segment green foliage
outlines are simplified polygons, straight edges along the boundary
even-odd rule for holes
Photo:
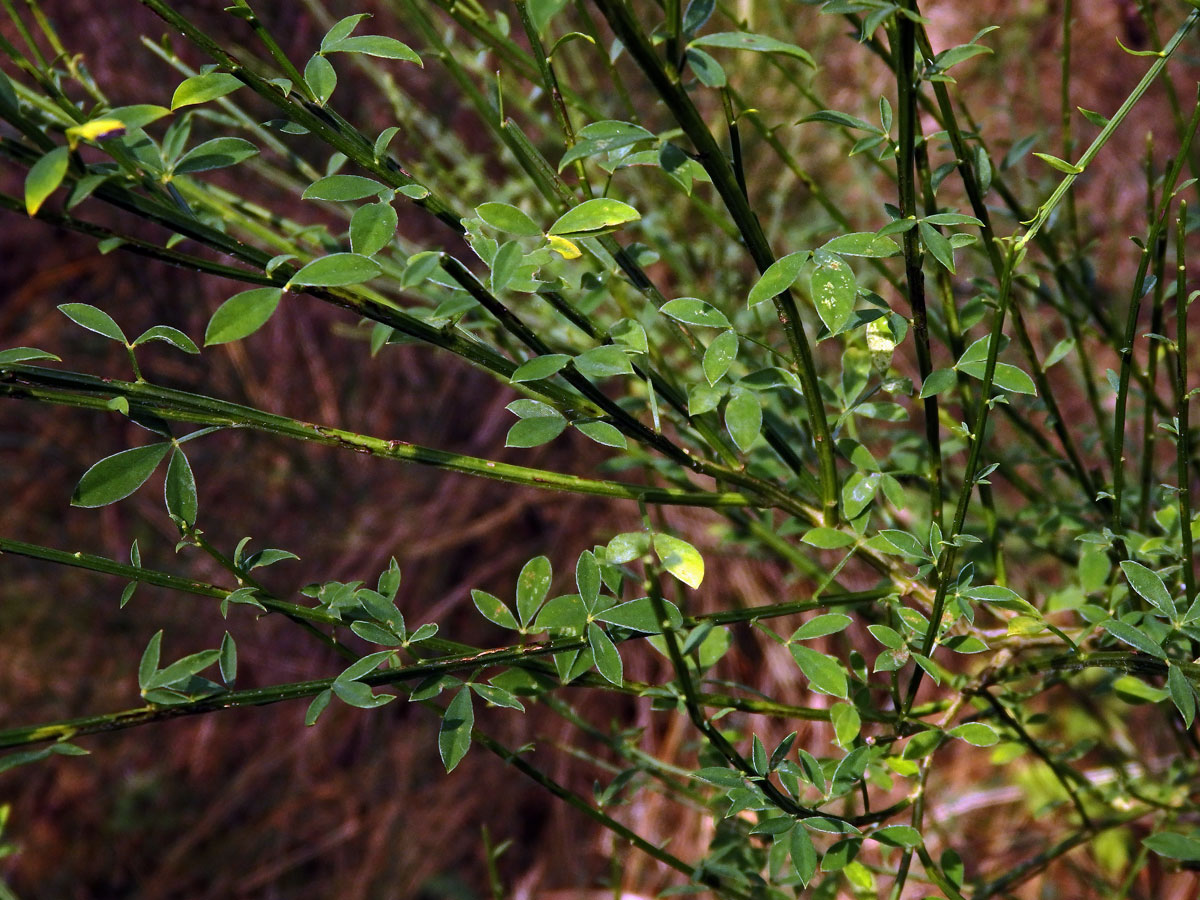
[[[1010,895],[1080,844],[1114,866],[1095,880],[1115,898],[1148,866],[1163,872],[1200,859],[1188,788],[1200,773],[1195,726],[1200,635],[1191,486],[1200,474],[1189,418],[1187,247],[1199,224],[1184,202],[1199,115],[1176,103],[1174,148],[1147,158],[1149,220],[1133,277],[1097,258],[1070,190],[1165,69],[1200,15],[1184,3],[1160,15],[1175,31],[1110,118],[1080,110],[1097,135],[1088,149],[990,133],[949,87],[993,50],[989,27],[961,46],[935,48],[916,3],[810,1],[751,30],[721,3],[517,0],[515,15],[461,3],[397,3],[399,36],[355,33],[366,13],[336,20],[302,65],[290,59],[244,0],[224,11],[250,25],[257,43],[235,55],[166,0],[141,0],[209,60],[181,73],[169,103],[114,106],[65,51],[46,56],[2,42],[0,158],[24,191],[0,206],[95,237],[101,251],[119,250],[245,285],[213,310],[203,336],[208,365],[228,365],[225,344],[259,341],[266,321],[323,301],[357,316],[363,364],[389,365],[416,342],[490,375],[516,420],[484,459],[293,419],[146,378],[135,351],[150,342],[201,352],[180,327],[154,324],[133,341],[104,309],[72,301],[57,307],[74,325],[125,348],[133,379],[98,378],[36,347],[0,349],[0,396],[126,417],[156,439],[103,457],[81,475],[70,503],[92,509],[123,501],[165,468],[162,496],[179,551],[215,564],[226,576],[209,585],[145,567],[136,541],[128,564],[0,538],[0,549],[124,578],[123,608],[143,581],[215,600],[213,614],[241,606],[287,618],[345,661],[321,679],[240,689],[234,635],[161,666],[164,632],[152,634],[138,666],[135,710],[0,731],[0,747],[49,744],[0,757],[0,770],[82,750],[66,740],[182,715],[306,698],[305,726],[317,727],[333,701],[370,712],[403,696],[439,718],[437,752],[448,773],[475,747],[523,775],[674,871],[674,892],[738,898]],[[204,464],[194,471],[181,445],[223,429],[245,429],[544,490],[595,495],[642,517],[634,531],[595,521],[597,546],[531,559],[503,586],[469,591],[495,647],[452,641],[435,621],[410,629],[397,559],[374,582],[316,582],[293,597],[272,592],[255,571],[297,557],[286,549],[223,548],[205,533]],[[929,816],[943,775],[971,766],[1019,789],[1045,834],[1034,855],[1005,869],[956,839],[955,822]],[[539,705],[605,746],[621,773],[588,800],[491,736],[496,718]],[[848,110],[831,109],[811,71],[823,63],[782,28],[792,15],[815,28],[845,18],[862,44],[822,48],[889,75],[893,88]],[[707,854],[687,860],[606,810],[638,790],[712,821]],[[635,698],[656,716],[684,716],[692,733],[684,756],[661,760],[575,698],[607,692]],[[444,126],[425,149],[409,138],[427,123],[415,67],[427,65],[454,83],[479,129],[477,157]],[[733,682],[726,655],[755,636],[772,666],[792,672],[789,681]],[[783,597],[744,596],[732,587],[739,555],[784,567]],[[352,64],[372,79],[394,122],[358,125],[368,108],[337,86]],[[483,401],[457,391],[438,415],[474,421]],[[606,456],[603,479],[568,470],[585,447]],[[1114,322],[1115,297],[1098,298],[1097,271],[1119,280],[1126,323]],[[1136,830],[1143,853],[1118,855],[1103,842],[1120,829]],[[805,145],[817,141],[839,159],[818,177]],[[1172,757],[1151,763],[1124,733],[1132,729]],[[663,513],[670,506],[703,507],[703,520]],[[1154,334],[1138,323],[1142,302],[1153,304]],[[1130,439],[1130,410],[1141,416],[1141,446]],[[671,674],[643,683],[649,658]],[[1114,729],[1072,715],[1083,705]]]

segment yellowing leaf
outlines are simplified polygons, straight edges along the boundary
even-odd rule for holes
[[[556,252],[565,259],[574,259],[579,258],[582,254],[576,244],[565,238],[555,235],[548,235],[548,242],[551,249]]]
[[[689,543],[673,536],[664,534],[655,534],[653,538],[654,550],[665,568],[678,579],[693,588],[698,588],[704,577],[704,561],[699,552]]]

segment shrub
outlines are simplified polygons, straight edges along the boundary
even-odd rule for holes
[[[448,772],[478,747],[673,872],[670,890],[730,897],[1003,896],[1076,867],[1079,890],[1116,898],[1200,862],[1200,827],[1194,808],[1198,621],[1193,529],[1186,248],[1198,222],[1186,205],[1200,103],[1189,111],[1164,74],[1200,16],[1191,0],[1160,11],[1174,32],[1163,44],[1149,9],[1143,77],[1114,110],[1073,110],[1070,4],[1064,12],[1060,140],[988,134],[955,83],[992,50],[989,27],[965,43],[939,48],[914,0],[799,3],[762,12],[773,24],[754,28],[718,3],[520,0],[502,11],[451,1],[395,3],[402,41],[355,14],[336,21],[310,2],[326,33],[307,61],[295,63],[245,0],[235,0],[222,31],[204,30],[165,0],[141,0],[206,59],[194,70],[168,46],[150,47],[180,72],[179,86],[115,106],[32,1],[24,15],[5,4],[17,38],[0,44],[11,66],[0,79],[1,154],[24,187],[0,205],[97,240],[100,248],[242,283],[213,313],[198,343],[173,321],[130,335],[102,308],[72,301],[57,307],[68,320],[128,355],[125,378],[90,375],[42,348],[0,350],[0,390],[7,398],[125,417],[150,436],[88,468],[70,501],[88,509],[121,502],[159,475],[186,575],[144,565],[135,540],[128,562],[0,537],[0,551],[124,578],[123,608],[142,583],[207,598],[234,631],[253,627],[247,613],[284,617],[345,663],[320,680],[239,686],[235,637],[181,655],[189,636],[153,632],[137,667],[137,707],[0,731],[0,771],[80,749],[82,737],[192,715],[306,699],[303,725],[317,727],[330,703],[373,710],[403,697],[440,717],[438,752]],[[469,591],[476,613],[506,635],[485,648],[449,636],[403,593],[402,552],[381,572],[284,591],[263,571],[303,552],[226,543],[187,454],[233,429],[543,490],[595,496],[638,512],[638,528],[598,522],[600,542],[527,560],[507,592]],[[184,354],[241,341],[313,300],[347,311],[361,366],[384,365],[422,343],[490,376],[513,418],[495,458],[481,458],[289,417],[156,377],[146,346],[159,341]],[[1109,163],[1111,177],[1148,183],[1136,268],[1111,261],[1110,218],[1071,193],[1159,78],[1174,110],[1173,131],[1138,160]],[[609,771],[590,799],[552,777],[529,747],[509,748],[476,721],[476,710],[538,705],[565,719]],[[622,724],[598,726],[601,694],[622,695],[690,725],[684,753],[648,753]],[[824,100],[813,54],[782,27],[792,14],[822,33],[827,68],[888,73],[892,88]],[[626,804],[648,791],[693,820],[680,830],[709,844],[692,856],[625,824]],[[744,598],[706,588],[735,557],[772,561],[787,571],[783,596]],[[979,849],[955,839],[1017,799],[1042,842]],[[450,80],[476,131],[437,126],[420,106],[422,65]],[[361,125],[339,79],[370,81],[395,121],[377,134]],[[482,400],[460,391],[434,415],[471,420]],[[569,441],[556,470],[529,449]],[[666,678],[632,680],[658,658],[670,665]],[[758,666],[729,662],[757,639]],[[580,440],[604,448],[597,473]],[[795,684],[764,674],[784,664]],[[967,772],[1003,795],[961,782]]]

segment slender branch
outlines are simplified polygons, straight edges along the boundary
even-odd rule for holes
[[[689,491],[591,479],[469,456],[394,440],[388,440],[306,422],[205,396],[146,384],[108,380],[93,376],[28,366],[5,367],[8,376],[0,378],[0,396],[107,410],[107,400],[118,396],[127,398],[131,404],[172,420],[207,425],[250,428],[327,446],[339,446],[378,457],[425,465],[480,477],[549,490],[686,506],[754,506],[756,501],[741,493]]]
[[[1188,308],[1186,246],[1187,201],[1181,201],[1176,222],[1176,293],[1175,297],[1176,335],[1175,370],[1176,432],[1176,474],[1182,543],[1183,575],[1185,590],[1185,605],[1190,604],[1196,597],[1195,557],[1192,528],[1191,482],[1188,470],[1191,452],[1189,416],[1190,397],[1187,386],[1189,360],[1187,314]]]
[[[215,695],[170,706],[152,705],[110,713],[0,731],[0,750],[48,741],[72,740],[82,736],[126,729],[164,720],[228,709],[264,706],[286,701],[311,697],[331,688],[337,678],[333,677],[236,691],[224,691]],[[476,668],[515,664],[524,659],[581,649],[587,643],[579,638],[484,651],[464,657],[440,658],[373,672],[357,680],[374,687],[378,687]]]

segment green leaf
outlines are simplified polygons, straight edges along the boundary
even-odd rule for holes
[[[662,624],[655,611],[653,600],[649,597],[643,597],[611,607],[595,615],[596,620],[650,634],[657,634],[663,631]],[[663,603],[666,610],[669,623],[672,628],[680,628],[683,623],[682,614],[676,605],[664,599]]]
[[[513,630],[518,630],[520,626],[512,612],[500,599],[489,593],[481,590],[471,590],[471,597],[477,609],[484,617],[503,628]]]
[[[123,331],[109,315],[96,307],[82,303],[65,303],[57,307],[61,312],[77,324],[86,329],[123,344],[128,344],[128,340]]]
[[[590,551],[585,550],[579,555],[575,572],[576,585],[583,602],[589,606],[593,605],[597,600],[601,586],[601,574],[599,565],[594,554]]]
[[[1162,647],[1144,632],[1128,624],[1115,619],[1111,619],[1101,623],[1101,627],[1119,640],[1143,652],[1161,659],[1166,659],[1166,655]]]
[[[840,662],[832,657],[798,644],[790,644],[789,649],[799,667],[814,689],[844,699],[848,699],[848,677],[845,669]]]
[[[748,32],[721,32],[702,36],[691,41],[690,47],[702,46],[745,50],[757,52],[776,53],[791,56],[800,60],[811,67],[816,68],[815,61],[809,52],[794,44],[784,42],[770,36]]]
[[[582,632],[586,626],[588,614],[581,597],[576,594],[568,594],[550,599],[540,610],[534,624],[530,630],[535,633],[550,630],[566,629],[576,633]]]
[[[262,287],[241,292],[227,299],[214,313],[207,326],[204,341],[206,347],[239,340],[253,334],[269,320],[280,302],[282,291],[278,288]]]
[[[902,555],[918,558],[927,558],[928,554],[918,539],[907,532],[893,529],[886,529],[879,532],[883,540]]]
[[[226,630],[219,649],[218,665],[222,680],[226,684],[231,684],[236,681],[237,669],[237,651],[235,642],[231,635]]]
[[[529,360],[518,367],[510,377],[510,381],[516,383],[540,380],[551,377],[572,361],[570,356],[563,354],[547,354]]]
[[[397,213],[390,203],[380,202],[364,205],[355,210],[351,220],[349,232],[353,252],[365,256],[372,256],[388,246],[396,232],[398,221]]]
[[[244,571],[249,572],[256,568],[270,566],[285,560],[297,560],[301,558],[289,551],[271,548],[265,548],[249,555],[242,562],[241,567]]]
[[[31,216],[35,215],[47,198],[58,188],[66,174],[69,163],[69,149],[65,146],[59,146],[44,154],[29,170],[26,176],[24,186],[24,197],[27,213]]]
[[[729,329],[731,325],[725,315],[715,307],[703,300],[693,297],[683,297],[669,301],[661,306],[659,311],[663,314],[678,321],[697,326]]]
[[[605,446],[626,449],[628,445],[625,436],[614,426],[609,423],[601,421],[575,424],[576,429],[593,441]]]
[[[950,48],[940,53],[935,57],[934,62],[938,69],[944,72],[953,66],[980,54],[989,54],[993,52],[990,48],[972,42]]]
[[[940,394],[953,387],[956,383],[956,376],[953,369],[942,368],[932,371],[922,384],[919,398],[923,399]]]
[[[345,703],[351,706],[364,709],[370,709],[382,706],[395,700],[396,696],[392,694],[375,694],[370,686],[358,681],[335,681],[331,687],[332,693]]]
[[[623,225],[641,218],[637,210],[625,203],[609,198],[599,198],[586,201],[561,216],[547,232],[551,235],[564,235],[595,236],[616,230]]]
[[[1188,861],[1200,861],[1200,837],[1170,832],[1160,832],[1151,835],[1143,840],[1143,844],[1158,855],[1173,859]]]
[[[316,98],[318,104],[323,106],[330,98],[337,85],[337,76],[336,71],[332,65],[323,55],[315,54],[309,60],[305,67],[303,75],[305,82]]]
[[[374,57],[412,62],[423,68],[423,63],[419,55],[403,42],[390,37],[378,35],[364,35],[344,38],[327,44],[322,43],[322,52],[327,53],[341,52],[362,54]]]
[[[515,695],[509,691],[492,685],[472,683],[468,687],[489,704],[494,706],[515,709],[524,713],[525,708]]]
[[[552,579],[552,568],[549,559],[544,556],[538,556],[528,561],[523,567],[518,577],[516,592],[516,604],[519,620],[524,625],[529,623],[538,609],[546,599]]]
[[[350,624],[351,631],[364,640],[383,646],[393,647],[400,646],[402,642],[399,636],[389,630],[370,622],[356,621]]]
[[[145,692],[169,686],[185,680],[207,668],[217,661],[219,657],[219,650],[204,650],[184,657],[156,672],[146,683],[143,688]]]
[[[878,135],[882,134],[880,129],[865,120],[837,110],[827,109],[812,113],[796,121],[796,125],[812,122],[826,122],[853,129],[863,130]]]
[[[252,143],[244,139],[233,137],[222,137],[207,141],[197,146],[185,154],[173,167],[174,174],[186,174],[212,170],[232,166],[259,154],[259,149]]]
[[[709,54],[697,47],[688,47],[686,51],[686,58],[689,66],[700,82],[707,87],[714,88],[720,88],[727,85],[727,76],[722,66]]]
[[[172,446],[168,441],[122,451],[99,461],[84,473],[74,491],[71,502],[73,506],[94,508],[110,504],[129,496],[147,481]]]
[[[531,18],[539,35],[544,35],[547,27],[551,20],[563,10],[567,4],[567,0],[527,0]]]
[[[336,681],[341,682],[350,682],[359,680],[373,672],[392,656],[392,651],[385,650],[372,653],[358,659],[337,676]]]
[[[879,624],[875,624],[868,626],[868,631],[882,644],[889,649],[898,649],[904,646],[905,642],[902,636],[896,631],[888,626]]]
[[[40,749],[15,752],[7,754],[0,759],[0,774],[20,766],[45,760],[52,755],[61,755],[72,756],[87,755],[88,751],[73,744],[60,741]],[[0,808],[0,827],[4,824],[8,806]],[[12,844],[5,844],[5,849],[11,848]]]
[[[948,734],[974,746],[985,747],[995,745],[999,740],[999,736],[993,727],[985,723],[977,722],[969,722],[949,730]]]
[[[1020,393],[1036,395],[1036,387],[1031,377],[1018,367],[1009,364],[997,362],[992,383],[1000,389]],[[971,377],[982,380],[986,370],[986,359],[976,359],[973,351],[979,346],[986,357],[987,337],[980,339],[965,351],[955,368]],[[968,354],[972,357],[969,361]]]
[[[51,353],[36,348],[26,347],[16,347],[0,352],[0,366],[12,365],[31,361],[44,360],[61,361],[61,358]]]
[[[498,294],[505,289],[517,274],[524,261],[524,255],[520,244],[516,241],[508,241],[501,245],[492,259],[492,266],[490,278],[490,287],[493,293]]]
[[[1083,168],[1052,155],[1035,151],[1033,155],[1039,158],[1058,171],[1068,174],[1079,174],[1083,172]]]
[[[615,685],[619,686],[623,685],[623,668],[621,659],[616,647],[602,628],[593,622],[588,624],[587,631],[588,642],[591,649],[593,661],[598,671],[606,680]]]
[[[732,395],[726,406],[724,417],[726,428],[737,447],[744,453],[748,451],[760,434],[762,423],[762,408],[758,395],[750,391],[738,391]]]
[[[655,552],[665,569],[676,578],[694,589],[698,588],[703,580],[705,572],[704,562],[700,553],[689,543],[679,538],[667,534],[657,533],[653,536],[653,545]]]
[[[577,371],[589,378],[604,378],[633,373],[633,369],[628,356],[621,348],[611,345],[602,345],[587,351],[574,358],[573,363]]]
[[[748,306],[752,306],[781,294],[793,284],[799,276],[801,270],[811,255],[809,251],[797,251],[778,259],[767,268],[752,288],[748,297]]]
[[[606,120],[585,125],[579,132],[580,139],[564,154],[556,170],[560,172],[574,161],[631,146],[638,143],[655,140],[655,134],[642,127],[631,123],[613,120]]]
[[[315,725],[321,714],[327,707],[332,697],[332,690],[326,689],[315,696],[306,711],[304,720],[304,724],[308,727]]]
[[[795,824],[790,832],[788,848],[796,876],[803,886],[807,886],[817,871],[818,857],[815,848],[806,828],[800,824]]]
[[[923,244],[933,257],[946,269],[953,275],[956,271],[953,259],[953,247],[949,240],[935,228],[923,220],[919,225],[919,230]]]
[[[819,615],[801,625],[791,636],[790,641],[798,641],[809,640],[840,632],[850,625],[853,621],[850,617],[843,614],[832,613]]]
[[[921,221],[934,225],[944,226],[949,225],[971,225],[982,227],[983,222],[974,216],[958,213],[938,213],[924,217]]]
[[[185,352],[192,354],[198,354],[200,350],[187,334],[173,327],[162,325],[156,325],[148,329],[132,342],[132,346],[136,347],[153,340],[163,341]]]
[[[1171,665],[1168,669],[1168,688],[1173,702],[1181,714],[1186,728],[1191,729],[1195,717],[1196,707],[1196,696],[1195,689],[1177,665]]]
[[[827,252],[851,256],[875,258],[885,258],[893,256],[900,252],[899,246],[893,241],[886,237],[881,237],[871,232],[858,232],[836,237],[823,245],[821,249]]]
[[[379,182],[367,177],[344,174],[334,174],[320,179],[310,185],[302,194],[302,199],[341,202],[358,200],[377,195],[388,189]]]
[[[816,311],[832,335],[838,333],[852,316],[857,293],[857,286],[854,274],[848,265],[835,257],[828,262],[815,267],[810,280],[810,292]]]
[[[172,111],[183,107],[207,102],[224,96],[241,87],[243,83],[231,74],[216,71],[190,77],[181,83],[174,92],[170,106]]]
[[[880,473],[873,473],[866,475],[857,471],[849,476],[843,485],[842,496],[843,512],[848,519],[852,520],[858,517],[873,501],[882,477]]]
[[[1145,566],[1131,560],[1123,560],[1120,564],[1122,570],[1134,590],[1167,618],[1172,620],[1177,614],[1177,610],[1168,590],[1159,575]]]
[[[650,546],[650,536],[643,531],[622,533],[613,537],[606,546],[605,561],[610,564],[618,565],[636,560],[648,553]]]
[[[838,549],[852,544],[856,541],[852,535],[831,528],[820,526],[808,530],[801,539],[803,543],[822,549]]]
[[[844,748],[850,748],[861,731],[861,717],[857,709],[852,704],[839,702],[834,704],[830,708],[830,720],[838,745]]]
[[[290,278],[289,285],[315,286],[343,286],[366,282],[380,274],[381,268],[379,264],[368,257],[359,254],[342,252],[332,254],[314,260],[303,267]]]
[[[342,18],[328,30],[322,40],[320,47],[323,53],[331,45],[350,36],[361,21],[371,17],[369,13],[359,13]]]
[[[140,660],[138,670],[138,680],[139,688],[144,691],[157,670],[160,656],[163,631],[161,629],[152,636],[147,645]]]
[[[198,510],[198,502],[195,481],[190,464],[183,452],[176,448],[172,454],[168,466],[164,490],[166,507],[170,514],[182,520],[189,526],[194,526]]]
[[[118,119],[128,131],[139,129],[170,114],[170,110],[162,106],[151,104],[137,104],[115,108],[104,114],[104,119]]]
[[[1077,107],[1078,110],[1089,123],[1097,127],[1103,128],[1110,122],[1109,118],[1099,113],[1081,107]]]
[[[922,839],[920,832],[911,826],[901,825],[894,825],[881,828],[868,836],[873,839],[889,846],[911,849],[921,845]]]
[[[505,447],[526,448],[536,447],[548,442],[559,436],[566,427],[567,421],[560,415],[523,418],[513,425],[507,433],[505,443]]]
[[[486,202],[475,208],[476,215],[487,225],[499,231],[524,236],[537,236],[543,233],[537,225],[528,215],[518,208],[507,203],[495,202]]]
[[[706,379],[710,385],[715,385],[727,372],[736,358],[739,346],[739,340],[737,334],[732,329],[721,333],[707,346],[703,358],[703,368]]]
[[[1069,337],[1058,341],[1047,356],[1043,364],[1044,368],[1048,369],[1066,357],[1075,347],[1075,339]]]

